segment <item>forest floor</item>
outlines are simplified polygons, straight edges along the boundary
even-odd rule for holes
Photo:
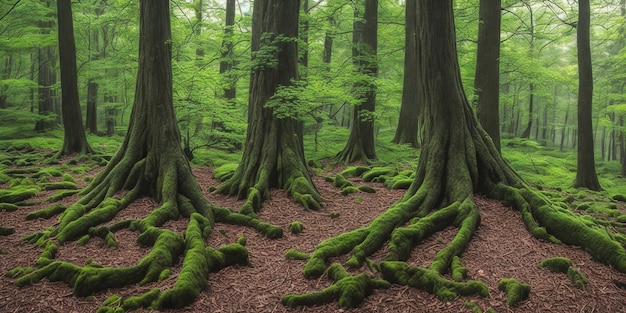
[[[321,176],[315,176],[314,181],[325,202],[320,211],[305,211],[291,200],[284,191],[274,190],[259,214],[260,219],[282,227],[285,231],[283,238],[271,240],[250,228],[217,223],[207,243],[213,247],[235,242],[239,236],[246,236],[251,266],[233,266],[209,275],[209,288],[191,305],[174,312],[477,312],[466,306],[466,302],[472,301],[483,311],[492,308],[498,312],[626,312],[626,290],[618,288],[614,281],[626,282],[626,275],[593,260],[590,255],[576,247],[546,243],[532,237],[525,229],[520,213],[497,202],[479,196],[475,199],[481,213],[481,225],[461,259],[468,270],[468,279],[482,280],[489,286],[489,297],[460,297],[451,302],[442,302],[433,295],[414,288],[396,285],[386,290],[377,290],[356,309],[339,309],[336,302],[312,307],[285,308],[280,299],[287,294],[319,291],[332,283],[325,275],[318,279],[306,280],[301,273],[305,261],[285,259],[284,254],[291,247],[310,254],[320,241],[367,224],[403,196],[404,190],[388,190],[382,184],[361,182],[358,177],[351,180],[372,186],[377,193],[361,193],[344,196]],[[155,287],[165,288],[172,285],[177,276],[179,266],[167,280],[142,286],[136,285],[107,290],[87,298],[75,297],[70,286],[46,280],[18,289],[13,279],[0,274],[0,312],[95,312],[110,295],[136,295]],[[0,212],[0,226],[16,228],[14,234],[0,238],[0,273],[4,274],[13,267],[33,267],[43,248],[23,242],[19,238],[55,225],[58,218],[26,220],[26,215],[47,205],[23,207],[13,212]],[[106,248],[99,238],[92,239],[85,246],[70,242],[60,246],[56,258],[82,265],[90,259],[104,266],[120,267],[135,264],[150,250],[136,244],[137,234],[128,230],[116,232],[118,248]],[[437,233],[415,247],[409,261],[409,265],[428,266],[436,253],[452,239],[457,230],[451,228]],[[552,273],[538,266],[544,258],[566,256],[589,280],[585,289],[578,289],[563,273]],[[498,280],[511,277],[531,285],[530,297],[517,307],[507,308],[505,294],[498,290]],[[207,188],[219,184],[212,176],[212,168],[198,167],[193,170],[206,195],[213,204],[237,210],[243,202],[230,197],[210,193]],[[120,213],[114,220],[142,217],[158,205],[152,199],[142,198]],[[94,176],[101,168],[96,168],[86,173],[73,176],[80,188],[86,185],[86,178]],[[183,232],[188,222],[184,219],[166,223],[166,227]],[[293,221],[301,221],[305,228],[301,234],[293,234],[286,230]],[[78,200],[78,195],[61,200],[66,205]],[[36,199],[44,199],[55,192],[43,191]],[[334,261],[344,262],[347,257],[343,256]],[[379,261],[383,252],[372,257]],[[331,218],[331,213],[339,213],[339,217]]]

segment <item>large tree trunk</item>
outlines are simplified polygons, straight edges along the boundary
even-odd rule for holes
[[[303,127],[300,121],[291,116],[277,118],[275,110],[288,110],[289,101],[280,97],[279,88],[287,88],[293,85],[293,81],[298,79],[298,48],[296,40],[298,33],[298,19],[301,1],[286,1],[268,0],[254,2],[252,46],[254,69],[251,75],[250,84],[247,137],[242,159],[233,176],[218,188],[218,192],[249,199],[240,211],[251,215],[260,208],[262,202],[270,197],[269,192],[270,188],[286,189],[294,200],[307,208],[319,209],[321,199],[311,180],[308,167],[305,162],[302,138]],[[267,51],[275,53],[268,60]],[[270,99],[273,103],[272,107],[266,107]],[[262,59],[259,52],[265,52]]]
[[[599,183],[595,169],[594,152],[594,146],[592,122],[592,109],[593,85],[590,39],[590,7],[589,0],[579,0],[579,15],[577,27],[577,36],[578,58],[579,80],[578,111],[578,154],[577,173],[573,186],[578,188],[582,187],[597,191],[602,189]]]
[[[477,116],[482,126],[492,139],[499,152],[500,150],[500,130],[499,107],[499,69],[500,47],[501,2],[502,0],[481,0],[479,12],[478,50],[474,86],[475,94],[477,97]]]
[[[422,111],[424,118],[424,140],[415,177],[406,194],[385,212],[377,217],[367,226],[325,240],[311,253],[303,270],[305,277],[318,277],[325,273],[336,283],[321,292],[303,295],[286,295],[282,302],[289,306],[307,305],[328,299],[320,295],[338,298],[340,307],[356,307],[373,289],[389,287],[389,283],[413,286],[430,292],[444,299],[453,299],[457,296],[475,294],[488,296],[489,290],[484,282],[472,280],[452,281],[442,275],[453,272],[453,260],[463,253],[480,223],[480,212],[474,201],[474,194],[481,194],[504,201],[520,210],[528,231],[538,238],[580,246],[597,260],[610,264],[622,272],[626,272],[626,249],[605,230],[582,222],[578,216],[553,204],[541,194],[531,189],[504,160],[487,134],[480,126],[464,94],[457,57],[453,13],[453,0],[416,0],[418,4],[418,58],[421,84],[426,96]],[[406,261],[414,245],[449,227],[458,228],[454,238],[436,254],[428,267],[409,266]],[[364,273],[351,275],[338,264],[326,267],[329,258],[351,253],[346,265],[358,270],[366,260],[370,267],[379,269],[386,283]],[[369,257],[388,243],[383,262],[376,264]]]
[[[53,230],[35,234],[29,238],[31,242],[44,241],[44,246],[55,245],[52,239],[61,243],[71,240],[88,240],[92,236],[101,237],[108,246],[115,246],[115,232],[122,229],[139,232],[138,242],[151,248],[149,254],[136,264],[125,267],[99,267],[52,260],[49,255],[47,264],[17,280],[19,286],[34,283],[45,277],[63,281],[73,287],[75,296],[85,297],[102,290],[133,284],[144,285],[167,277],[173,266],[183,260],[174,286],[166,290],[154,289],[142,295],[136,295],[140,300],[115,304],[115,308],[105,306],[101,311],[112,312],[122,309],[127,312],[143,307],[152,308],[182,307],[194,301],[207,286],[208,274],[233,264],[248,264],[247,251],[241,244],[233,244],[225,249],[214,249],[205,245],[214,222],[221,221],[254,227],[272,239],[282,236],[282,229],[227,209],[213,207],[203,195],[180,146],[180,137],[175,118],[172,91],[170,13],[168,0],[140,0],[140,13],[139,63],[135,97],[127,134],[121,147],[103,171],[81,193],[83,197],[60,216],[58,226]],[[148,196],[159,202],[159,207],[145,213],[144,217],[111,223],[118,213],[141,196]],[[167,222],[181,217],[188,219],[188,225],[183,234],[163,226]]]
[[[418,72],[416,56],[414,52],[417,50],[417,14],[415,1],[407,1],[405,9],[405,46],[404,75],[402,96],[402,100],[399,119],[395,135],[392,142],[399,144],[409,143],[414,148],[419,147],[418,138],[418,114],[419,106],[423,96],[419,89],[415,87],[421,85],[417,83],[418,76]]]
[[[76,64],[76,49],[75,47],[71,3],[71,0],[57,0],[58,28],[58,32],[61,78],[62,100],[62,114],[64,129],[64,141],[63,146],[57,155],[69,155],[74,153],[85,154],[93,152],[87,141],[84,129],[79,100]]]
[[[339,162],[350,163],[356,162],[361,160],[367,163],[377,158],[375,150],[374,131],[374,117],[376,97],[376,87],[373,79],[378,73],[377,59],[378,0],[365,0],[365,4],[363,14],[360,13],[361,7],[361,1],[357,1],[354,14],[353,41],[352,55],[355,66],[362,75],[371,76],[355,84],[354,88],[361,102],[353,107],[353,121],[350,134],[346,145],[342,151],[337,154],[336,158]]]

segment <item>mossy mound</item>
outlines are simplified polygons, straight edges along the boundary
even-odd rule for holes
[[[547,269],[552,272],[565,273],[567,273],[568,269],[568,268],[572,266],[571,260],[567,258],[563,257],[551,257],[553,258],[548,258],[543,260],[540,265],[543,268]]]
[[[288,229],[291,233],[296,234],[297,234],[301,233],[304,227],[302,223],[298,221],[293,221],[295,222],[290,223]]]
[[[506,304],[510,307],[514,306],[518,306],[520,302],[524,301],[528,298],[530,291],[530,285],[520,282],[512,278],[504,278],[499,281],[498,285],[498,289],[505,292],[506,296]]]
[[[221,166],[215,168],[213,172],[213,177],[218,180],[222,182],[223,182],[232,177],[238,165],[237,163],[228,163]]]

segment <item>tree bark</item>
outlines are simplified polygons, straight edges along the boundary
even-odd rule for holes
[[[399,119],[395,135],[392,142],[399,144],[409,143],[413,148],[419,148],[418,137],[418,117],[419,105],[423,98],[423,94],[416,86],[421,86],[418,82],[418,71],[415,51],[417,51],[417,14],[415,1],[407,1],[405,9],[405,48],[404,73],[402,99]]]
[[[222,43],[222,51],[221,55],[222,59],[220,63],[220,73],[224,80],[224,98],[231,101],[235,99],[236,95],[236,80],[235,76],[232,72],[235,63],[233,51],[233,30],[235,19],[235,0],[226,0],[226,10],[224,34],[224,39]]]
[[[62,114],[64,129],[64,142],[62,148],[56,156],[67,155],[75,153],[82,154],[89,154],[93,152],[87,141],[84,129],[78,94],[78,88],[76,64],[76,50],[75,46],[71,4],[71,0],[57,0],[58,28],[59,51],[61,75],[62,105]]]
[[[217,192],[249,199],[239,211],[251,215],[260,209],[262,202],[270,197],[269,188],[287,189],[291,197],[306,208],[319,209],[321,199],[311,180],[308,167],[305,162],[304,151],[302,139],[303,127],[302,123],[294,117],[289,116],[278,118],[275,114],[275,109],[290,105],[289,100],[279,98],[278,88],[289,88],[298,77],[298,48],[297,44],[300,1],[287,1],[267,0],[254,2],[252,47],[253,59],[253,71],[250,79],[248,119],[248,127],[243,155],[239,165],[231,178],[226,181],[218,188]],[[271,100],[274,107],[266,107]]]
[[[578,108],[578,145],[577,172],[573,187],[580,188],[586,188],[597,191],[602,189],[599,183],[595,169],[594,152],[594,146],[592,122],[592,111],[593,83],[590,40],[590,5],[589,0],[579,0],[579,15],[577,27],[577,38],[579,81]]]
[[[86,129],[93,134],[98,134],[97,109],[98,83],[93,79],[88,80],[87,93],[87,100],[86,123]]]
[[[479,121],[483,127],[491,137],[498,151],[500,151],[500,130],[499,107],[499,69],[500,47],[501,5],[501,0],[480,0],[479,17],[478,43],[477,60],[474,85],[475,94],[477,97],[477,114]]]
[[[357,1],[354,12],[353,41],[352,55],[354,64],[361,74],[369,77],[355,84],[354,89],[361,102],[354,106],[351,130],[347,143],[343,150],[334,157],[340,162],[347,163],[353,163],[361,160],[367,163],[378,158],[375,151],[374,130],[374,118],[376,95],[376,87],[374,81],[378,71],[377,56],[378,0],[366,0],[362,16],[361,12],[361,2]]]

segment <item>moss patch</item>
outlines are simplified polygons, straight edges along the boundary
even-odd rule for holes
[[[529,285],[524,283],[521,283],[516,280],[512,278],[504,278],[499,281],[498,285],[498,289],[505,292],[506,296],[506,303],[508,307],[514,306],[518,306],[521,301],[527,300],[531,289]]]

